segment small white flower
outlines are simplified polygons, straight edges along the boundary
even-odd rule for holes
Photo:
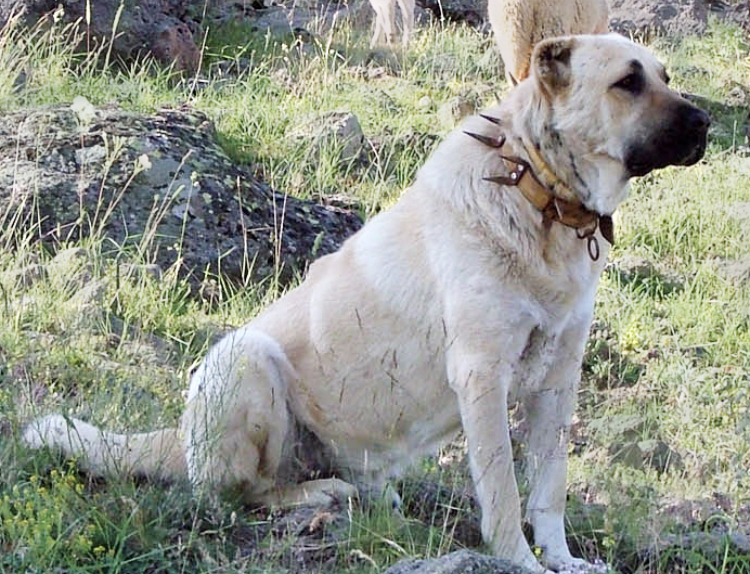
[[[136,172],[146,171],[152,168],[152,164],[147,154],[143,153],[137,158],[135,162],[135,168]]]
[[[64,16],[65,12],[64,8],[62,4],[59,4],[57,8],[53,13],[53,21],[54,23],[58,23]]]
[[[91,122],[96,115],[96,108],[83,96],[79,95],[74,98],[70,109],[76,114],[80,122],[85,125]]]

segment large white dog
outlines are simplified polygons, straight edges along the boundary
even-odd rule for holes
[[[337,252],[314,263],[305,281],[249,323],[213,347],[192,378],[181,428],[121,436],[57,414],[30,423],[23,436],[27,444],[59,446],[95,473],[124,472],[171,477],[188,475],[197,493],[211,496],[224,487],[241,488],[252,504],[319,504],[360,491],[381,492],[388,477],[463,429],[468,441],[470,467],[482,513],[482,533],[494,553],[537,571],[589,568],[589,564],[570,555],[563,527],[568,426],[574,407],[584,344],[591,321],[597,284],[612,240],[611,215],[627,195],[629,179],[668,165],[690,165],[703,157],[709,121],[707,115],[667,88],[665,68],[644,48],[618,36],[559,37],[539,43],[533,55],[531,76],[484,116],[471,118],[440,145],[395,207],[375,217]],[[508,406],[522,401],[530,427],[527,436],[529,495],[525,510],[545,566],[538,562],[522,532],[522,508],[514,472],[508,422]]]

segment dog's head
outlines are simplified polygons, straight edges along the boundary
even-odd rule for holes
[[[550,109],[555,136],[575,154],[592,158],[599,156],[620,165],[622,178],[644,175],[655,169],[671,165],[692,165],[704,155],[709,122],[707,114],[667,87],[669,79],[664,68],[648,50],[620,36],[610,35],[560,37],[542,41],[536,46],[532,58],[532,78]]]

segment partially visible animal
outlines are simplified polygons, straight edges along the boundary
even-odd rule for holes
[[[581,34],[600,34],[608,31],[608,9],[607,0],[489,0],[488,5],[489,19],[503,60],[507,81],[513,86],[529,75],[531,57],[534,46],[543,39],[559,36]]]
[[[371,42],[371,48],[383,43],[391,46],[394,38],[395,28],[395,18],[396,4],[398,3],[401,15],[402,31],[402,45],[407,47],[414,28],[415,0],[369,0],[376,14],[374,33]]]
[[[396,205],[373,218],[337,251],[314,262],[306,279],[246,325],[215,344],[192,377],[181,427],[137,434],[115,434],[63,415],[51,415],[28,424],[22,439],[29,447],[56,446],[96,474],[115,472],[190,479],[197,497],[214,497],[224,489],[241,490],[249,503],[273,505],[324,504],[332,498],[384,492],[389,478],[463,429],[467,440],[470,469],[482,515],[482,535],[493,553],[538,573],[592,571],[593,565],[571,555],[565,538],[564,519],[569,424],[575,407],[583,352],[592,319],[596,289],[612,239],[611,215],[627,196],[629,179],[669,165],[691,165],[704,155],[709,116],[668,88],[666,70],[647,49],[615,34],[556,38],[539,42],[532,56],[531,76],[512,90],[501,104],[469,120],[440,145]],[[545,565],[540,564],[522,531],[522,507],[515,475],[509,425],[509,407],[520,402],[525,412],[528,495],[525,511]]]

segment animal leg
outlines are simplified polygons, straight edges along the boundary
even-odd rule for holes
[[[478,356],[454,342],[449,359],[449,376],[452,387],[457,395],[463,428],[468,441],[470,468],[482,512],[481,527],[483,537],[496,555],[526,567],[533,572],[544,572],[528,545],[521,528],[521,512],[520,499],[514,472],[513,458],[509,430],[507,402],[507,390],[512,370],[509,365],[493,357]]]
[[[395,5],[394,0],[377,0],[372,5],[376,12],[375,27],[375,31],[371,43],[371,48],[384,41],[390,47],[393,37],[393,30],[395,23]]]
[[[398,4],[401,12],[402,28],[402,44],[405,48],[409,42],[414,29],[414,22],[415,0],[398,0]]]
[[[528,438],[527,474],[530,486],[530,493],[527,505],[527,516],[533,527],[535,542],[544,552],[544,560],[549,567],[556,569],[573,564],[576,560],[571,555],[565,539],[564,522],[564,511],[566,498],[567,448],[569,433],[569,422],[575,398],[575,391],[571,389],[549,389],[536,393],[525,401],[529,427]]]
[[[543,551],[543,559],[547,566],[556,570],[588,571],[592,565],[571,555],[565,538],[564,515],[566,496],[567,462],[567,448],[569,440],[569,425],[575,406],[584,343],[590,321],[582,321],[574,327],[566,330],[559,336],[562,342],[550,371],[547,375],[541,390],[526,398],[525,403],[528,425],[527,444],[528,448],[527,469],[530,491],[527,507],[527,516],[533,528],[535,542]]]
[[[227,336],[211,350],[193,377],[186,411],[183,417],[182,429],[189,477],[197,494],[212,497],[225,488],[241,488],[248,502],[262,501],[262,495],[274,487],[284,443],[290,428],[287,401],[287,383],[295,375],[283,352],[273,339],[259,332],[244,328]]]
[[[336,501],[345,501],[351,498],[358,498],[358,492],[356,487],[342,480],[334,478],[311,480],[302,483],[271,488],[265,492],[261,493],[256,497],[256,501],[262,503],[267,506],[285,508],[303,506],[327,506]]]
[[[374,48],[377,44],[381,42],[382,35],[384,34],[384,30],[381,22],[382,18],[381,13],[381,9],[379,3],[375,0],[374,2],[370,2],[375,12],[374,31],[370,44],[370,48]]]

